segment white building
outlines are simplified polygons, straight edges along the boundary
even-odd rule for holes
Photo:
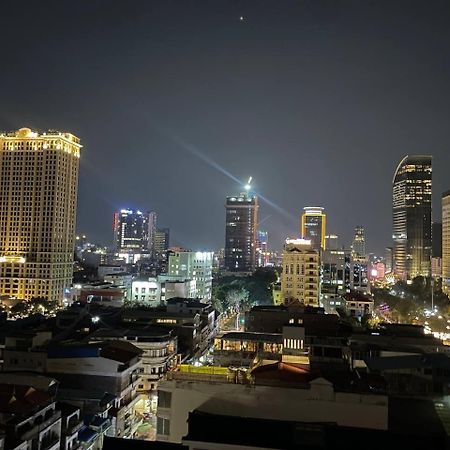
[[[192,298],[199,297],[197,298],[211,299],[212,291],[212,276],[213,252],[176,251],[169,254],[168,273],[173,276],[179,276],[195,280],[196,284],[196,291]]]
[[[181,276],[160,275],[157,277],[151,277],[139,278],[132,281],[131,288],[130,302],[143,303],[153,306],[157,306],[171,298],[177,297],[186,298],[191,298],[195,297],[196,288],[196,284],[195,280],[185,278]]]
[[[323,378],[316,378],[303,388],[286,387],[241,383],[238,377],[232,377],[221,372],[214,374],[214,369],[224,369],[211,367],[208,374],[205,369],[202,373],[188,372],[171,372],[168,380],[160,382],[159,389],[158,408],[157,439],[172,442],[180,442],[188,432],[188,414],[195,410],[216,414],[288,421],[309,422],[324,422],[335,423],[339,426],[344,426],[388,430],[388,398],[384,395],[338,392],[331,382]]]

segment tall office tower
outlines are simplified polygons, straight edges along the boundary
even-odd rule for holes
[[[256,263],[257,267],[263,267],[267,266],[269,261],[268,244],[268,231],[257,230],[256,247]]]
[[[430,276],[431,272],[431,218],[432,184],[432,156],[405,156],[397,167],[393,181],[393,230],[394,252],[394,273],[404,280],[410,280],[419,275]]]
[[[311,241],[312,248],[318,250],[325,249],[326,225],[326,215],[324,212],[324,208],[320,207],[305,207],[301,219],[301,235],[303,239],[306,239]]]
[[[122,254],[152,254],[154,247],[154,240],[156,232],[156,213],[152,212],[148,212],[144,213],[139,210],[135,211],[127,209],[122,209],[121,211],[114,213],[114,228],[115,248],[117,253]]]
[[[445,293],[448,295],[450,294],[450,191],[446,191],[442,196],[442,267],[442,287]]]
[[[62,303],[66,291],[72,284],[79,161],[81,145],[79,139],[71,133],[52,131],[40,134],[27,128],[23,128],[15,132],[0,134],[0,165],[1,171],[0,194],[0,294],[21,299],[29,299],[39,297],[55,300]]]
[[[337,235],[331,234],[325,236],[325,248],[328,250],[337,250],[339,247],[339,238]]]
[[[311,240],[301,239],[287,239],[284,246],[282,264],[281,287],[281,295],[285,303],[296,301],[306,305],[319,306],[319,250],[312,248]]]
[[[352,253],[357,256],[365,256],[366,252],[365,243],[365,231],[364,227],[360,226],[356,226],[358,227],[355,227],[355,232],[353,241],[352,246]]]
[[[161,255],[165,253],[168,249],[169,248],[170,232],[169,228],[161,228],[156,230],[155,237],[155,242],[154,246],[155,254],[157,255]]]
[[[212,269],[214,252],[198,252],[177,250],[169,253],[168,266],[168,274],[172,276],[176,276],[195,281],[196,288],[194,293],[194,297],[210,300],[212,295]]]
[[[385,250],[385,265],[386,273],[391,273],[393,269],[393,247],[386,247]]]
[[[236,272],[251,272],[255,269],[256,261],[256,235],[257,223],[258,201],[256,196],[250,193],[250,186],[246,185],[246,192],[236,197],[227,197],[226,202],[225,258],[225,270]]]
[[[442,223],[440,222],[433,222],[432,225],[432,257],[434,257],[438,258],[442,257]]]

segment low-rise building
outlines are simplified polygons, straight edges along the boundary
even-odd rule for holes
[[[175,368],[179,364],[178,351],[178,339],[174,332],[168,327],[155,327],[147,327],[112,329],[102,329],[98,330],[88,337],[91,342],[97,342],[115,339],[123,340],[131,343],[142,351],[142,371],[140,375],[141,381],[137,387],[138,391],[148,391],[155,390],[160,379],[162,379],[166,372]]]
[[[359,391],[342,391],[327,379],[320,377],[309,377],[307,371],[287,363],[278,363],[273,365],[259,366],[250,374],[212,366],[199,368],[187,367],[176,372],[171,372],[169,378],[159,384],[157,438],[162,441],[179,442],[187,435],[189,413],[195,410],[213,414],[225,414],[229,416],[308,422],[323,422],[334,423],[340,426],[348,426],[384,430],[388,429],[388,400],[385,395]]]

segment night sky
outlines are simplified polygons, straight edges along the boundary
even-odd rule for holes
[[[4,0],[0,7],[0,130],[11,130],[26,126],[40,130],[57,129],[70,131],[82,138],[83,150],[80,174],[77,229],[88,234],[91,239],[107,244],[112,240],[112,211],[126,207],[159,212],[159,226],[170,226],[172,243],[195,249],[215,249],[224,246],[224,196],[240,192],[239,182],[253,175],[255,190],[269,200],[260,207],[261,227],[268,230],[272,248],[280,247],[285,236],[298,233],[300,210],[306,205],[326,207],[330,231],[341,235],[343,244],[350,242],[355,224],[366,226],[368,251],[381,252],[391,241],[391,180],[397,164],[405,154],[425,153],[434,155],[434,218],[440,218],[440,193],[450,188],[450,1],[331,1],[121,0],[20,1]]]

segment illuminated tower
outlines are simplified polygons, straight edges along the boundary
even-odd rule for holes
[[[352,251],[355,256],[365,256],[366,252],[365,245],[365,231],[364,227],[360,226],[356,226],[358,227],[355,227],[355,232],[353,241],[352,246]]]
[[[237,196],[233,196],[227,197],[225,206],[226,210],[225,249],[225,269],[228,271],[241,272],[251,272],[255,269],[256,263],[256,237],[257,223],[258,201],[256,196],[251,193],[250,179],[248,184],[245,187],[245,192]]]
[[[442,287],[445,293],[450,294],[450,191],[448,191],[443,194],[442,199]]]
[[[267,266],[269,261],[268,242],[268,231],[259,230],[257,231],[256,246],[256,263],[257,267],[263,267]]]
[[[301,237],[311,241],[312,248],[318,250],[325,249],[326,227],[326,215],[324,212],[324,208],[320,207],[305,207],[301,219]]]
[[[116,251],[120,254],[137,254],[142,253],[153,254],[155,241],[156,229],[156,212],[148,212],[144,213],[139,210],[135,211],[127,209],[123,209],[114,214],[114,235]]]
[[[393,180],[393,240],[394,248],[393,257],[395,274],[406,281],[420,275],[431,276],[431,249],[432,243],[431,226],[432,176],[432,156],[405,156],[397,167]]]
[[[40,297],[62,302],[66,291],[72,283],[79,160],[81,146],[78,138],[70,133],[53,131],[40,134],[27,128],[23,128],[15,132],[0,134],[0,166],[1,170],[0,197],[1,212],[0,217],[0,294],[22,299],[28,299]]]

